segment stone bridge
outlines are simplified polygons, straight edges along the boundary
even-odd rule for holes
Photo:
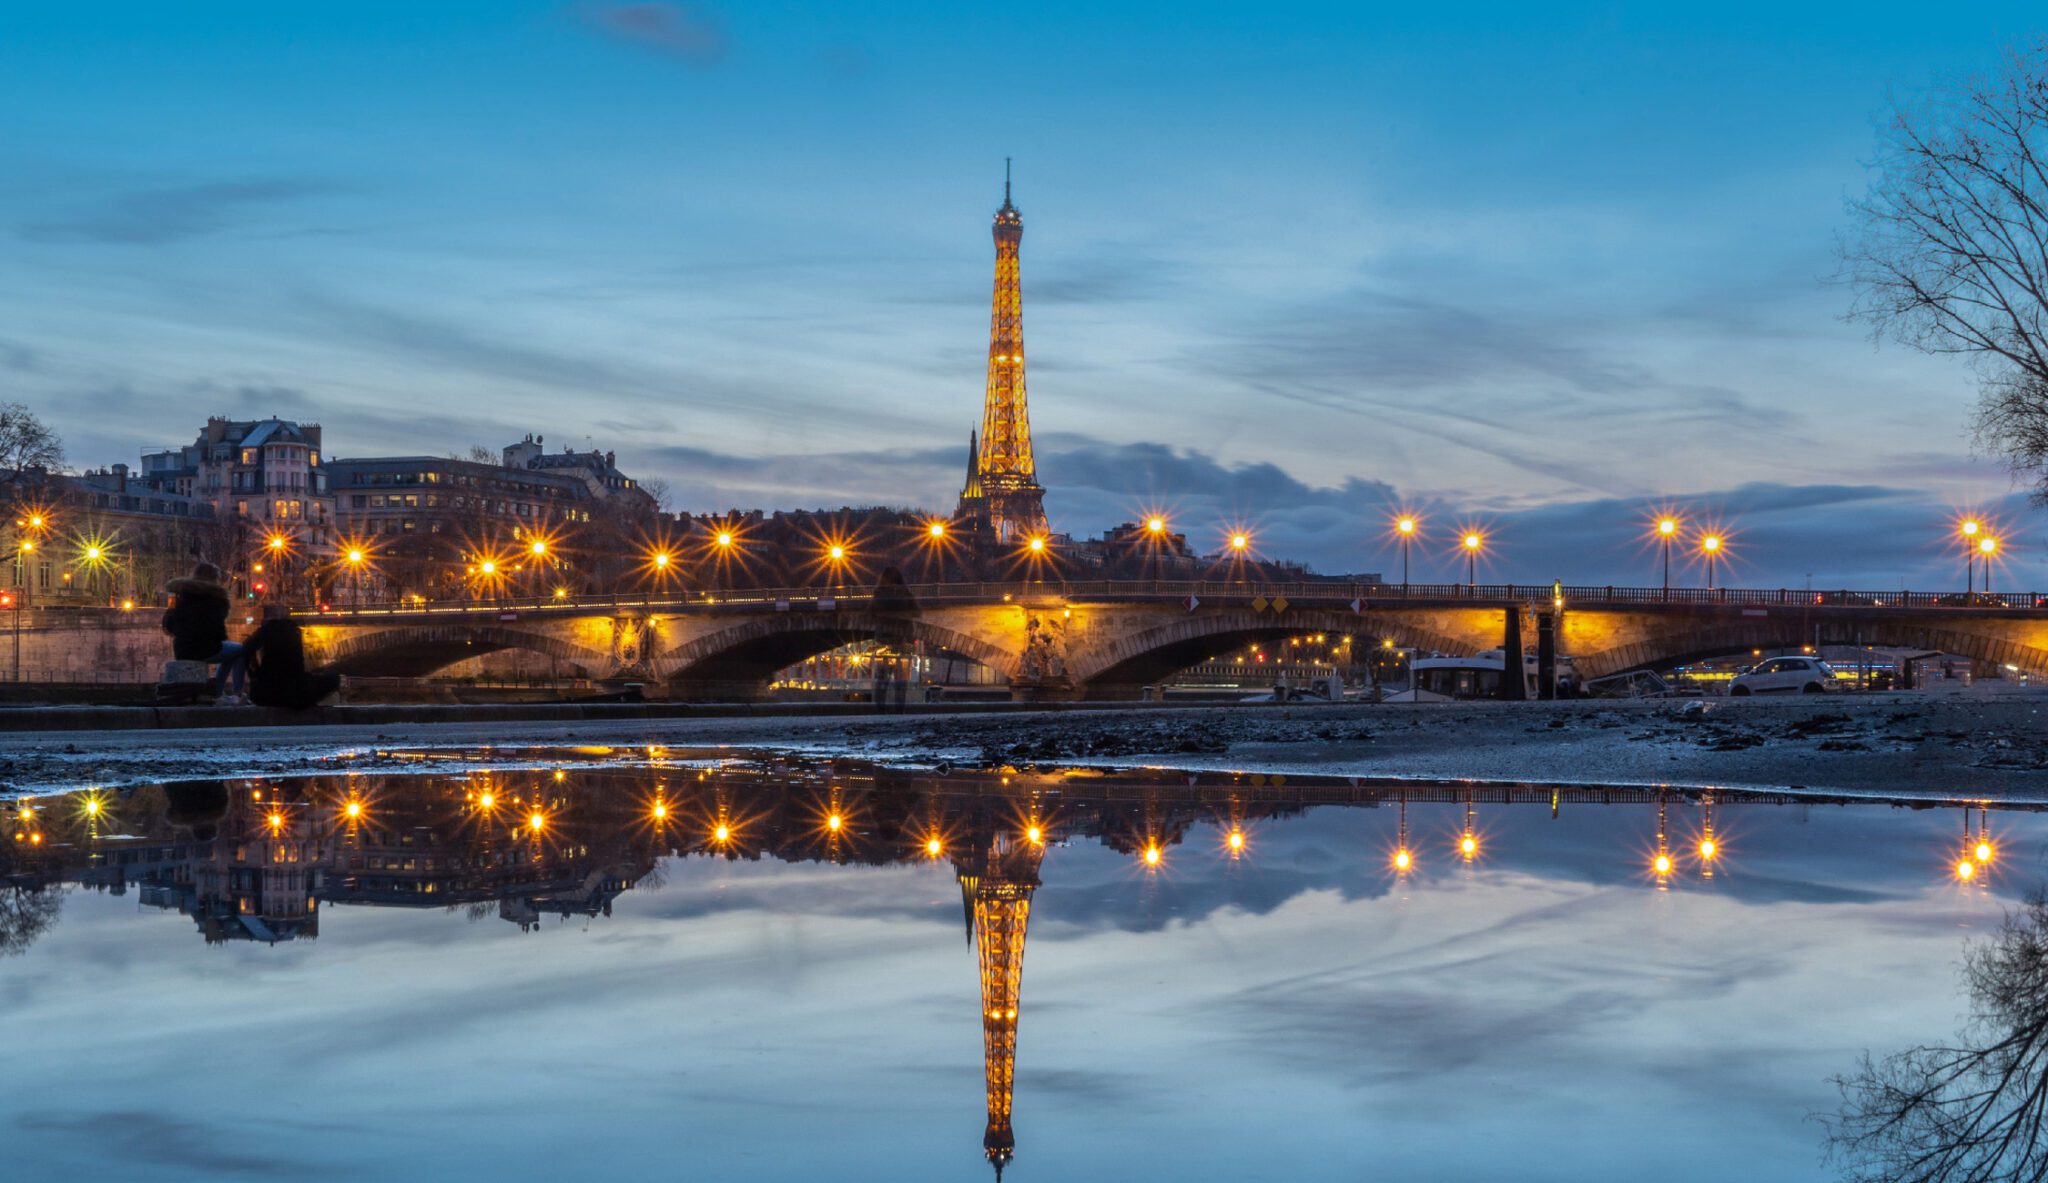
[[[1149,582],[1123,583],[954,584],[911,588],[916,606],[880,611],[866,594],[755,591],[662,601],[592,600],[367,608],[303,616],[311,662],[350,675],[418,676],[494,650],[520,649],[547,654],[569,671],[597,679],[665,683],[674,697],[708,699],[761,698],[774,672],[853,641],[915,642],[970,658],[1005,676],[1020,699],[1123,698],[1188,667],[1256,642],[1320,632],[1452,654],[1470,654],[1502,645],[1508,612],[1523,614],[1522,637],[1533,645],[1539,615],[1555,616],[1560,648],[1589,677],[1756,649],[1842,644],[1912,647],[2048,673],[2048,610],[2004,599],[1886,593],[1485,586],[1414,587],[1325,583],[1261,585]]]

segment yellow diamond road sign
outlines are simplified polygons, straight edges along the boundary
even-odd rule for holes
[[[1249,603],[1256,613],[1265,611],[1268,606],[1268,602],[1264,596],[1257,596]]]
[[[1277,596],[1272,603],[1273,610],[1277,613],[1284,613],[1287,609],[1289,601],[1283,596]]]

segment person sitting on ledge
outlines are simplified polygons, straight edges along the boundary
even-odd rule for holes
[[[200,662],[221,666],[211,685],[217,695],[225,683],[228,693],[219,700],[225,703],[240,703],[243,689],[242,645],[228,641],[227,618],[231,607],[220,569],[211,563],[199,562],[189,577],[171,580],[166,587],[172,601],[163,619],[162,630],[172,638],[173,656],[175,660]]]

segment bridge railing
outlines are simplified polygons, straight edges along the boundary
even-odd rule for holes
[[[1733,606],[1762,608],[2048,610],[2048,593],[1868,591],[1859,590],[1596,586],[1541,584],[1377,584],[1330,581],[1114,580],[1078,581],[1044,580],[910,585],[907,590],[919,605],[1016,603],[1179,602],[1211,607],[1299,605],[1367,609],[1402,604],[1543,605],[1560,600],[1564,606]],[[294,614],[309,618],[489,614],[588,614],[594,611],[740,611],[866,608],[873,597],[870,587],[812,587],[642,592],[601,595],[390,601],[299,610]]]

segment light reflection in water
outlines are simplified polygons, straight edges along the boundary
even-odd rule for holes
[[[103,890],[137,890],[143,904],[190,916],[206,942],[283,942],[316,939],[323,906],[495,905],[499,916],[529,930],[547,916],[602,917],[666,858],[775,859],[861,865],[949,863],[958,888],[980,982],[986,1119],[982,1152],[999,1173],[1018,1153],[1012,1121],[1026,942],[1034,899],[1051,851],[1078,838],[1101,843],[1158,872],[1198,829],[1214,835],[1213,858],[1235,861],[1247,854],[1253,825],[1319,808],[1395,808],[1390,858],[1385,834],[1355,854],[1394,881],[1422,874],[1409,842],[1409,804],[1456,814],[1460,862],[1475,868],[1482,845],[1477,806],[1518,807],[1655,807],[1654,886],[1706,888],[1725,852],[1716,833],[1717,809],[1752,819],[1791,798],[1738,794],[1375,785],[1294,777],[1282,789],[1223,775],[1167,784],[1144,775],[945,777],[835,765],[763,772],[735,766],[702,771],[681,790],[634,770],[498,772],[404,778],[318,778],[230,783],[204,781],[14,803],[5,881],[21,891],[68,884]],[[1996,853],[1985,802],[1962,803],[1965,848],[1948,864],[1955,880],[1981,886]],[[1682,865],[1671,846],[1669,810],[1700,809],[1696,864]],[[1612,851],[1617,875],[1640,858],[1640,847]],[[1721,880],[1738,885],[1741,866],[1726,865]],[[1514,871],[1496,854],[1486,873]]]

